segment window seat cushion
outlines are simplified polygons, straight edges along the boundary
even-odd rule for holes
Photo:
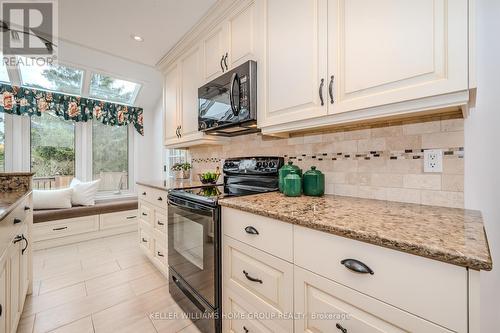
[[[72,218],[95,215],[117,212],[122,211],[133,210],[138,208],[138,199],[131,199],[129,200],[117,200],[96,202],[95,206],[75,206],[71,208],[40,210],[34,210],[33,215],[33,222],[37,223]]]

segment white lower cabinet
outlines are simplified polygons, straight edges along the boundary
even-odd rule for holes
[[[295,332],[313,332],[317,333],[338,332],[374,333],[419,332],[431,333],[446,332],[453,332],[382,302],[306,270],[295,266],[295,312],[299,318],[296,322]]]
[[[143,252],[155,266],[159,270],[166,276],[168,275],[168,260],[167,219],[167,192],[154,188],[143,186],[139,186],[139,221],[138,226],[139,236],[138,243]]]
[[[30,286],[32,282],[31,259],[32,254],[31,245],[32,212],[31,211],[32,203],[30,196],[15,207],[11,213],[0,222],[5,231],[9,230],[10,241],[0,248],[0,333],[16,333],[23,309],[25,301],[26,295],[31,292]],[[16,217],[14,222],[13,216]]]
[[[4,266],[0,266],[0,332],[6,332],[7,330],[7,322],[6,318],[7,314],[7,297],[8,299],[7,290],[7,268],[5,264]]]
[[[229,208],[222,207],[223,249],[223,290],[224,332],[239,332],[243,333],[260,332],[331,333],[413,332],[417,333],[476,332],[468,327],[472,316],[468,299],[470,273],[464,268],[330,234]],[[342,264],[343,259],[355,260],[368,268],[366,275],[352,271]],[[291,226],[293,237],[292,241],[283,241],[290,236],[287,231]],[[244,234],[249,225],[258,231]],[[276,255],[292,253],[281,257]]]

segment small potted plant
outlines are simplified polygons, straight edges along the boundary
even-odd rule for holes
[[[171,168],[171,170],[175,172],[175,178],[180,179],[190,179],[192,166],[190,163],[186,162],[184,163],[178,163],[174,164]]]

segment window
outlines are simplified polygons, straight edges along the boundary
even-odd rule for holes
[[[18,57],[19,62],[18,66],[23,86],[37,88],[76,95],[81,95],[82,88],[83,70],[73,68],[60,65],[43,65],[41,66],[33,63],[30,58]]]
[[[89,93],[90,97],[104,100],[132,105],[136,99],[140,86],[139,84],[106,76],[101,74],[94,73],[91,80]]]
[[[128,179],[129,150],[128,143],[128,126],[114,126],[104,125],[97,121],[92,121],[92,167],[93,179],[101,179],[100,187],[99,191],[113,191],[118,193],[122,190],[126,190],[129,188]]]
[[[5,170],[5,128],[4,117],[4,113],[0,113],[0,172],[4,172]]]
[[[75,174],[75,126],[73,122],[60,119],[54,114],[50,112],[46,112],[40,117],[35,116],[31,118],[31,170],[35,173],[34,178],[34,187],[40,189],[47,189],[68,187]]]

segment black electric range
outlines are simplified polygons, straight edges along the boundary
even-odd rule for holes
[[[205,186],[196,188],[173,190],[168,193],[168,238],[169,290],[172,296],[185,312],[203,333],[218,333],[222,331],[221,309],[222,301],[222,273],[221,222],[220,209],[218,202],[219,198],[230,196],[240,196],[274,191],[278,191],[278,171],[283,165],[284,161],[282,157],[246,157],[244,158],[233,158],[225,160],[223,168],[224,185]]]

